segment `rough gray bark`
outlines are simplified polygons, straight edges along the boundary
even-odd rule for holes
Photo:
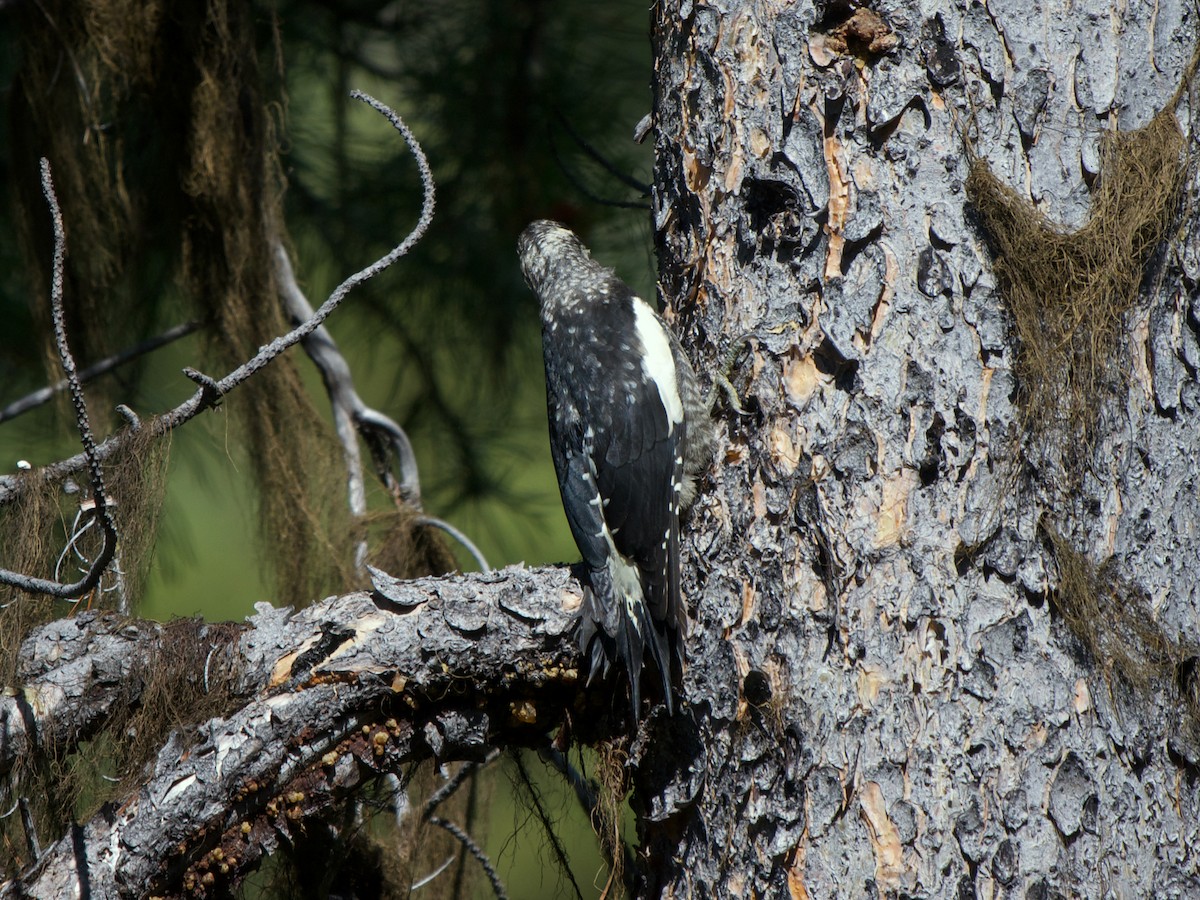
[[[32,633],[23,644],[19,657],[19,688],[0,696],[0,777],[8,775],[16,764],[33,753],[66,750],[92,735],[118,702],[137,702],[137,692],[130,690],[129,678],[139,661],[153,659],[162,639],[163,625],[149,621],[132,627],[124,617],[85,612],[75,617],[54,622]],[[211,639],[203,628],[197,638],[207,642]]]
[[[366,781],[421,759],[483,759],[491,746],[542,742],[578,693],[572,618],[582,598],[568,570],[511,568],[490,574],[395,583],[374,594],[350,593],[297,612],[263,606],[231,647],[248,701],[234,713],[201,725],[198,738],[173,738],[160,752],[137,794],[75,829],[45,851],[32,871],[0,887],[0,897],[131,896],[179,892],[208,897],[235,884],[262,855]],[[118,626],[112,617],[87,617],[44,625],[23,644],[23,670],[31,677],[20,698],[5,698],[0,711],[0,743],[6,759],[28,747],[30,732],[61,741],[57,746],[39,745],[40,752],[60,751],[82,736],[83,709],[104,709],[103,696],[120,689],[140,654],[151,654],[164,629],[152,624]]]
[[[1052,613],[1057,571],[1036,527],[1052,496],[1053,465],[1026,467],[1013,487],[1015,424],[1012,339],[982,233],[966,207],[962,127],[974,112],[977,149],[999,175],[1069,228],[1084,220],[1101,130],[1143,126],[1173,94],[1196,41],[1196,11],[1180,1],[1065,5],[1014,0],[936,5],[885,0],[875,20],[834,3],[667,0],[654,6],[657,157],[655,208],[662,290],[703,370],[714,371],[737,336],[753,335],[739,386],[752,416],[729,419],[724,461],[691,516],[687,591],[694,617],[684,695],[695,717],[676,743],[646,746],[640,757],[647,896],[1200,896],[1200,807],[1195,750],[1179,739],[1181,706],[1170,684],[1134,693],[1105,678],[1104,662],[1087,658]],[[1129,318],[1123,365],[1131,374],[1125,407],[1107,410],[1098,457],[1073,503],[1076,546],[1146,590],[1168,635],[1190,640],[1200,625],[1200,535],[1197,247],[1191,238]],[[1186,96],[1178,117],[1190,134]]]

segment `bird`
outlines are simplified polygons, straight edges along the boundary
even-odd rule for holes
[[[661,677],[666,709],[673,716],[672,658],[682,671],[687,618],[680,587],[680,515],[696,496],[698,479],[711,459],[714,433],[696,375],[677,339],[656,312],[610,269],[596,262],[575,232],[556,222],[538,219],[519,235],[518,252],[523,274],[540,305],[551,453],[567,521],[584,563],[587,583],[579,614],[579,647],[589,666],[589,683],[619,661],[628,672],[634,720],[641,707],[640,678],[647,650]]]

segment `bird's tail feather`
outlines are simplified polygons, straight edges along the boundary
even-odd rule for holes
[[[665,631],[656,627],[640,597],[628,605],[625,598],[617,596],[617,590],[606,570],[594,570],[591,574],[591,586],[585,592],[581,609],[579,643],[581,651],[589,660],[588,686],[598,673],[604,678],[613,662],[619,661],[624,665],[630,680],[633,714],[636,721],[640,710],[640,677],[647,645],[662,678],[664,700],[670,715],[674,713],[671,677],[671,656]],[[630,606],[635,611],[633,617],[629,613]]]

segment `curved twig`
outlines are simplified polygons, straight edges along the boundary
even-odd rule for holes
[[[389,490],[395,489],[402,500],[420,509],[420,484],[416,458],[410,441],[400,425],[384,414],[367,406],[356,391],[349,365],[327,328],[321,326],[302,341],[305,350],[319,370],[331,403],[337,435],[342,445],[347,472],[349,505],[352,514],[361,518],[366,512],[366,497],[361,454],[358,442],[360,435],[370,448],[379,478]],[[314,314],[311,305],[297,282],[291,262],[281,242],[276,239],[274,249],[277,276],[286,312],[296,322],[304,322]],[[398,483],[392,474],[392,453],[396,458],[400,472]],[[365,559],[365,542],[359,547],[358,564]]]
[[[432,220],[435,203],[433,178],[426,158],[414,135],[393,110],[361,91],[354,91],[351,95],[373,107],[389,120],[412,150],[421,176],[424,192],[421,216],[409,235],[389,253],[343,281],[309,319],[286,334],[261,347],[256,355],[218,381],[209,379],[212,385],[203,386],[189,399],[143,426],[153,428],[155,434],[164,434],[185,423],[204,410],[216,405],[221,396],[235,388],[288,349],[314,332],[337,307],[351,289],[381,272],[407,253],[424,234]],[[88,458],[82,453],[42,468],[40,475],[45,480],[58,480],[89,465]],[[22,478],[3,475],[0,479],[0,505],[11,502],[27,488]],[[124,432],[105,439],[96,449],[96,461],[102,462],[122,447],[128,438]]]
[[[585,139],[575,130],[561,110],[556,108],[554,112],[555,116],[571,138],[585,153],[615,178],[626,185],[639,192],[640,197],[649,197],[651,193],[651,185],[640,181],[620,169]]]
[[[651,208],[649,204],[635,201],[614,200],[602,197],[590,190],[583,182],[567,165],[559,153],[554,139],[552,130],[547,129],[548,145],[553,159],[561,172],[576,189],[588,199],[598,204],[617,208],[647,210]]]
[[[507,900],[508,896],[497,872],[486,854],[464,830],[454,823],[436,816],[429,816],[428,822],[444,829],[459,841],[464,847],[480,864],[488,878],[496,897],[500,900]]]
[[[240,384],[281,354],[316,331],[353,288],[379,274],[408,252],[424,234],[432,220],[435,204],[435,189],[432,174],[425,156],[414,135],[396,112],[364,92],[356,90],[351,92],[351,96],[368,104],[387,118],[412,150],[421,176],[424,191],[421,216],[411,232],[399,245],[378,260],[348,277],[335,289],[310,318],[285,335],[278,337],[259,349],[256,355],[215,384],[222,395]]]
[[[418,525],[438,528],[448,534],[461,544],[473,558],[483,573],[490,573],[492,570],[483,554],[476,546],[463,532],[441,519],[428,516],[422,516],[415,519]]]
[[[92,590],[99,582],[116,553],[117,533],[109,511],[99,456],[75,362],[68,345],[63,302],[64,263],[66,251],[66,239],[60,207],[54,189],[50,164],[47,158],[41,158],[40,163],[42,188],[53,219],[54,243],[51,289],[51,308],[56,344],[73,403],[85,461],[90,475],[93,491],[94,513],[103,530],[103,546],[83,578],[74,583],[65,585],[55,581],[34,577],[0,568],[0,583],[17,587],[22,590],[62,598],[77,597]]]
[[[412,883],[410,890],[415,891],[431,882],[444,872],[454,863],[456,856],[452,854],[439,866],[429,874]]]
[[[356,422],[359,432],[372,454],[378,476],[388,489],[417,509],[421,509],[421,494],[415,453],[410,440],[401,426],[389,417],[371,408],[365,407],[357,413]],[[398,481],[392,474],[393,456],[401,474]]]

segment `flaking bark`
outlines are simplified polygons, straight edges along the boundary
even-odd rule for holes
[[[441,761],[483,758],[491,747],[540,742],[578,695],[572,616],[582,597],[568,569],[509,569],[491,574],[391,583],[381,593],[338,596],[298,612],[262,606],[232,647],[247,702],[229,716],[203,724],[194,740],[173,739],[163,748],[136,794],[78,827],[44,852],[34,870],[0,888],[0,897],[58,897],[74,895],[84,881],[92,898],[184,893],[206,897],[235,885],[260,857],[339,798],[378,775],[431,756]],[[23,666],[33,677],[19,701],[5,697],[2,742],[7,758],[29,747],[30,727],[68,742],[82,733],[59,730],[65,719],[77,727],[130,668],[139,654],[153,653],[163,627],[138,622],[115,628],[112,617],[85,617],[45,626],[25,641]],[[66,702],[63,685],[77,679],[71,694],[91,698],[90,704]]]
[[[1200,444],[1194,221],[1167,236],[1116,349],[1128,389],[1100,398],[1095,457],[1065,498],[1062,446],[1024,456],[1014,371],[1015,335],[980,224],[966,204],[964,130],[998,176],[1072,231],[1087,217],[1102,130],[1139,128],[1171,101],[1195,47],[1196,13],[1187,3],[1129,3],[1112,19],[1107,5],[1058,6],[1001,0],[930,7],[895,1],[851,13],[845,4],[674,0],[654,6],[656,164],[654,205],[662,290],[701,371],[716,372],[736,338],[749,333],[752,351],[733,379],[752,415],[728,418],[723,463],[686,524],[685,589],[694,617],[683,696],[695,717],[674,744],[646,744],[637,758],[646,864],[641,895],[720,897],[1198,896],[1197,754],[1184,726],[1196,705],[1169,677],[1134,686],[1086,651],[1056,613],[1061,583],[1046,525],[1069,529],[1069,543],[1094,572],[1105,566],[1153,601],[1129,608],[1185,648],[1200,627],[1196,538],[1200,525],[1194,448]],[[1191,130],[1186,101],[1177,111],[1186,136]]]

